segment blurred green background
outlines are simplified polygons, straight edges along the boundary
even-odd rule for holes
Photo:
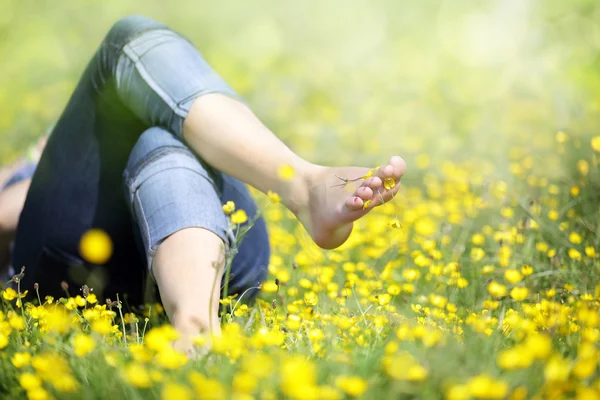
[[[379,164],[388,154],[397,153],[422,167],[446,160],[463,161],[475,156],[491,168],[502,172],[510,158],[532,153],[539,168],[561,174],[561,162],[547,161],[546,152],[553,148],[556,131],[564,130],[572,137],[584,139],[594,135],[600,120],[600,2],[591,0],[423,0],[410,2],[393,0],[311,1],[210,1],[2,0],[0,6],[0,164],[14,160],[57,119],[87,62],[111,25],[119,18],[132,13],[145,15],[166,23],[193,41],[216,70],[245,98],[260,117],[300,154],[314,161],[333,164],[356,163]]]

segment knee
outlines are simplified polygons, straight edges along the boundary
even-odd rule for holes
[[[171,148],[176,147],[187,151],[187,147],[183,143],[167,130],[159,127],[151,127],[141,134],[131,151],[128,159],[126,171],[129,171],[137,165],[141,164],[148,160],[154,152],[161,148]]]
[[[125,42],[137,34],[156,26],[161,25],[147,17],[139,15],[130,15],[128,16],[122,17],[115,22],[111,27],[104,41],[114,44],[125,44]]]

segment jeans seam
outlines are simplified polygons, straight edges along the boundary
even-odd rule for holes
[[[129,41],[123,48],[122,56],[126,56],[133,63],[135,68],[144,82],[151,88],[151,90],[163,100],[171,110],[174,113],[180,117],[185,118],[186,116],[186,111],[182,109],[174,99],[152,78],[138,54],[131,47]]]
[[[151,243],[152,243],[152,238],[151,238],[149,226],[147,221],[143,207],[140,199],[138,191],[136,191],[134,195],[136,200],[136,204],[139,208],[140,213],[142,218],[145,230],[147,241],[146,247],[150,255],[153,255],[153,251]],[[139,220],[138,223],[138,227],[140,223],[140,221]]]
[[[143,53],[139,53],[134,50],[132,44],[135,41],[141,39],[139,36],[138,38],[130,41],[126,44],[131,48],[131,51],[135,53],[140,59],[150,51],[154,49],[156,45],[157,46],[163,44],[167,42],[162,42],[158,43],[144,51]],[[168,37],[164,36],[160,39],[168,38],[170,39],[175,38],[179,38],[181,37],[174,32],[169,30],[162,30],[163,32],[168,33]],[[156,38],[152,37],[145,40],[134,43],[137,45],[141,45],[151,41]],[[160,29],[156,31],[161,31]]]

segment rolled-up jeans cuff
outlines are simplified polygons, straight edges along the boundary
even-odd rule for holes
[[[179,34],[169,29],[155,29],[143,33],[125,44],[118,59],[115,72],[117,91],[125,104],[141,119],[150,126],[161,126],[181,138],[184,122],[195,99],[206,94],[219,93],[243,102],[244,100],[217,74],[193,45]]]

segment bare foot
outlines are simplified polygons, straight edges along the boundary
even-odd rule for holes
[[[352,230],[354,222],[366,214],[375,207],[392,199],[399,189],[399,182],[406,168],[405,162],[401,157],[393,156],[387,163],[372,172],[372,176],[362,179],[372,169],[361,167],[321,167],[307,177],[308,191],[308,203],[295,214],[311,235],[317,245],[326,249],[332,249],[338,247],[346,241]]]

